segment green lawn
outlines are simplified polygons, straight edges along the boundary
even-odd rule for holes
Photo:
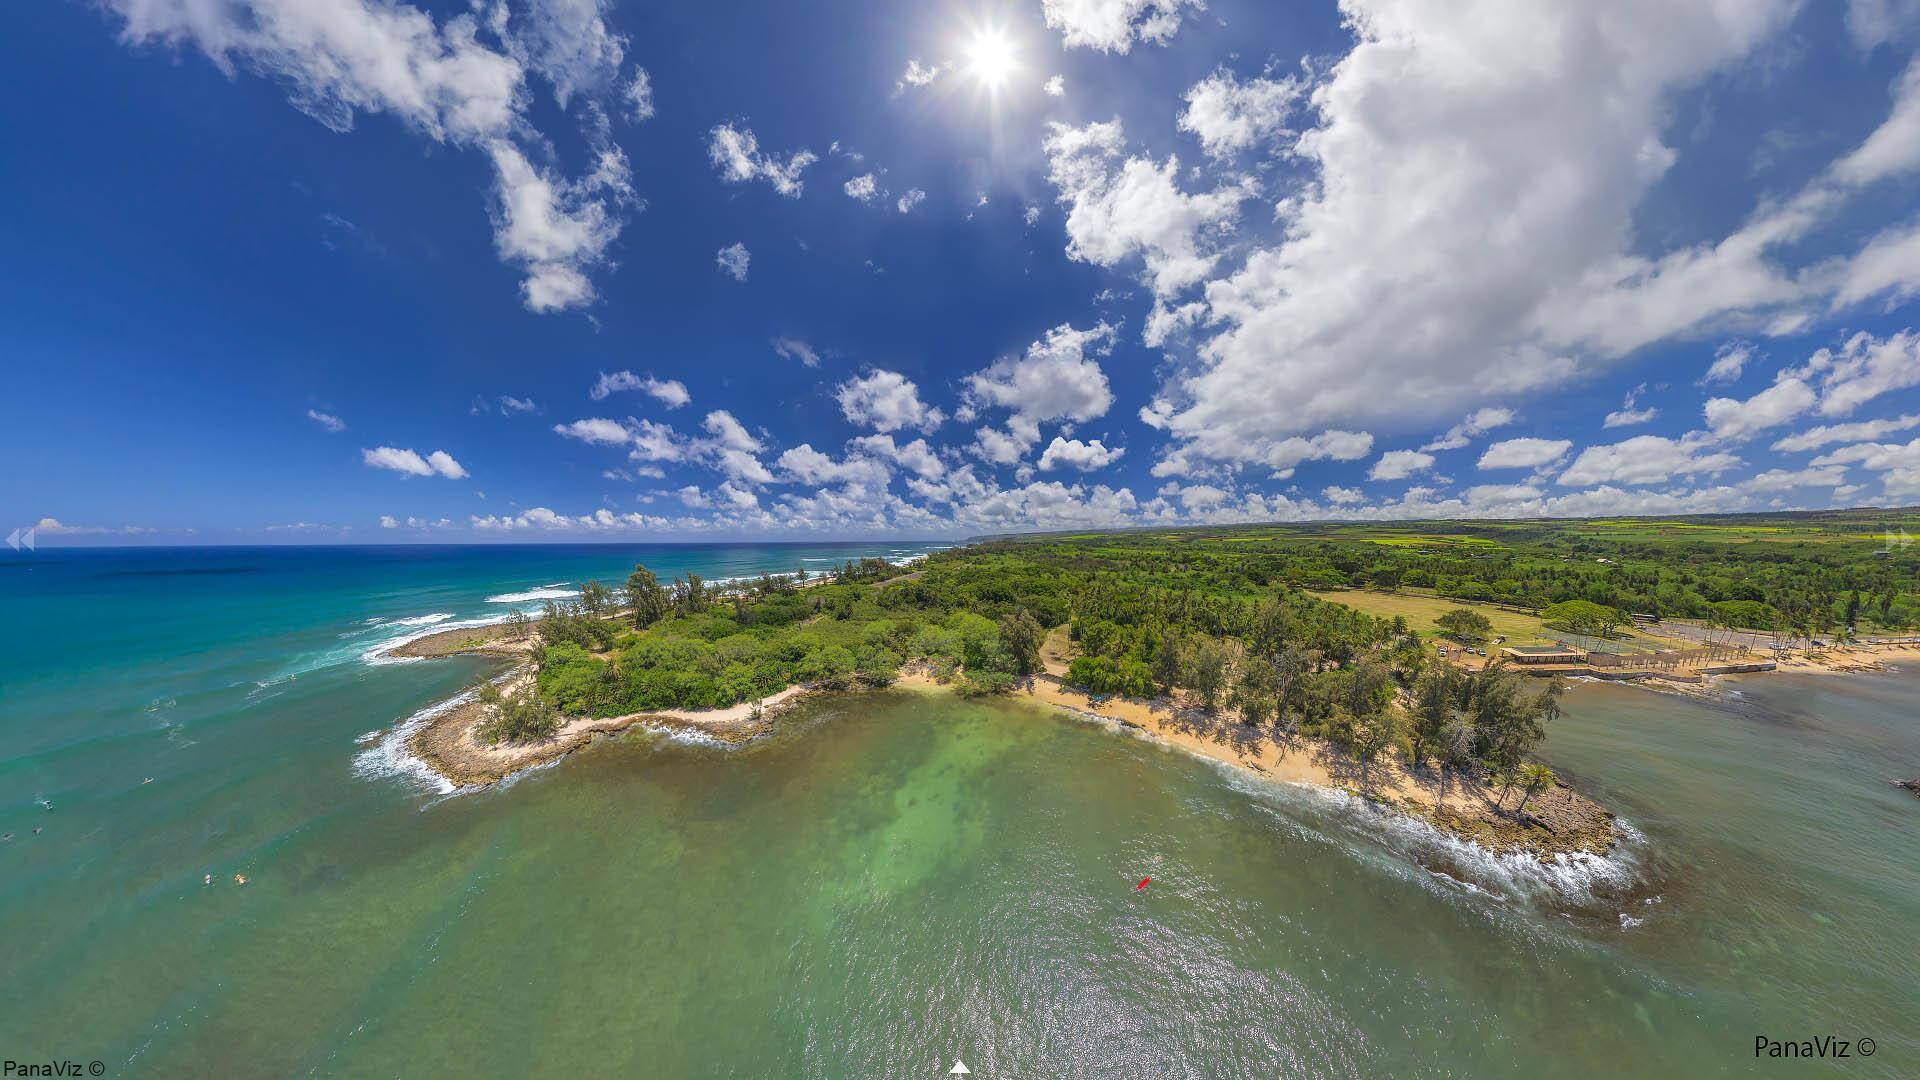
[[[1486,615],[1491,622],[1493,634],[1506,637],[1508,645],[1539,645],[1570,638],[1568,634],[1548,628],[1537,616],[1489,605],[1451,600],[1429,594],[1401,591],[1392,593],[1368,590],[1313,591],[1312,596],[1386,618],[1403,617],[1411,628],[1430,638],[1441,636],[1433,620],[1450,609],[1467,607]],[[1672,640],[1635,632],[1626,638],[1608,642],[1609,648],[1624,652],[1641,651],[1686,646]]]

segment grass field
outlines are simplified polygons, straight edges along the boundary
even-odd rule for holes
[[[1506,637],[1506,645],[1550,644],[1561,639],[1571,640],[1570,635],[1548,628],[1537,616],[1487,605],[1450,600],[1430,594],[1406,591],[1391,593],[1367,590],[1312,591],[1313,596],[1385,618],[1402,617],[1410,627],[1428,638],[1441,637],[1433,620],[1448,610],[1464,606],[1480,612],[1491,620],[1493,635]],[[1665,648],[1687,647],[1687,643],[1634,632],[1627,637],[1606,643],[1609,650],[1624,652],[1648,651]],[[1591,639],[1579,639],[1584,644]]]

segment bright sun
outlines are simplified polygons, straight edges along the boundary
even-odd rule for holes
[[[987,29],[977,32],[968,46],[966,64],[968,73],[989,90],[997,90],[1003,87],[1017,65],[1015,49],[1006,36],[995,30]]]

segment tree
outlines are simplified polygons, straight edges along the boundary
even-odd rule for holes
[[[1523,797],[1517,809],[1524,812],[1527,803],[1533,795],[1551,788],[1558,780],[1553,771],[1544,765],[1536,763],[1528,763],[1519,770],[1519,779],[1523,792]]]
[[[1162,637],[1152,659],[1151,666],[1152,678],[1162,694],[1171,694],[1181,677],[1183,669],[1183,656],[1178,635],[1168,630]]]
[[[1434,620],[1437,627],[1448,637],[1463,644],[1474,645],[1486,641],[1491,634],[1492,626],[1490,619],[1482,613],[1469,608],[1461,607],[1448,610]]]
[[[1229,696],[1229,704],[1240,712],[1243,724],[1254,727],[1263,726],[1272,719],[1275,711],[1274,693],[1277,679],[1272,663],[1261,657],[1248,657],[1241,665]]]
[[[490,744],[535,742],[551,737],[559,727],[560,717],[554,705],[532,686],[524,686],[509,693],[490,682],[483,682],[476,690],[476,697],[489,715],[478,727],[477,734]]]
[[[595,581],[587,581],[580,586],[577,603],[580,611],[589,616],[596,617],[602,616],[613,608],[613,597],[612,590],[602,583]]]
[[[1209,713],[1215,710],[1228,680],[1231,657],[1226,647],[1212,638],[1201,638],[1190,651],[1186,681],[1189,687],[1200,695],[1203,709]]]
[[[1623,614],[1614,608],[1584,600],[1574,599],[1549,605],[1542,613],[1543,620],[1579,634],[1607,638],[1629,621]]]
[[[1032,674],[1040,668],[1040,652],[1045,632],[1038,621],[1023,609],[1001,618],[998,625],[1001,641],[1010,657],[1014,674],[1023,676]]]
[[[632,611],[633,624],[638,628],[645,628],[657,622],[667,614],[669,606],[667,593],[660,585],[656,576],[643,565],[637,564],[625,583],[626,600]]]
[[[698,574],[689,574],[686,582],[676,576],[671,586],[672,606],[676,611],[687,614],[696,614],[705,610],[709,596],[702,580]]]

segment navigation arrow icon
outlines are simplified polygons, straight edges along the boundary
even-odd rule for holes
[[[956,1060],[956,1064],[949,1070],[949,1075],[968,1075],[972,1072],[966,1065],[963,1060]]]
[[[7,544],[16,552],[20,550],[20,540],[21,530],[14,528],[7,538]]]
[[[21,543],[30,551],[37,551],[36,544],[36,535],[37,527],[29,527],[24,533],[21,538]]]

